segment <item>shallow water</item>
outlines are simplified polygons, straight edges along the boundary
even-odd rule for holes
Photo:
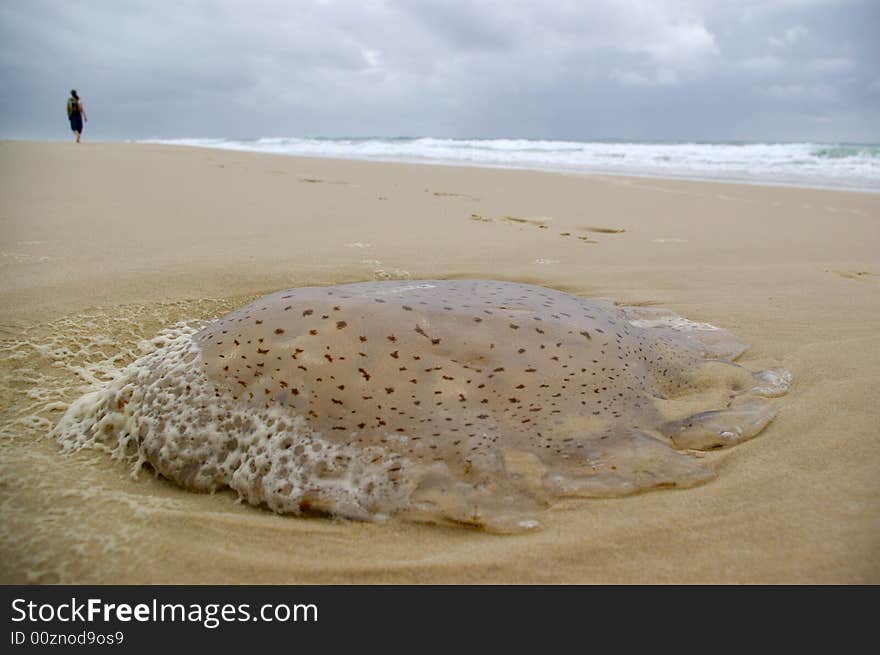
[[[168,485],[145,475],[133,480],[128,469],[99,453],[85,452],[71,456],[61,456],[58,443],[48,435],[71,402],[84,393],[100,388],[120,375],[126,366],[143,354],[147,339],[181,318],[208,319],[221,314],[247,298],[228,300],[201,300],[149,305],[130,305],[93,309],[38,325],[3,324],[0,341],[0,486],[3,490],[0,529],[0,557],[4,581],[43,583],[96,579],[107,573],[98,562],[110,562],[109,554],[127,553],[125,563],[136,568],[138,560],[138,543],[144,544],[150,518],[158,512],[184,511],[187,502],[169,492]],[[117,579],[131,572],[125,567]]]
[[[589,142],[518,139],[451,139],[424,137],[420,138],[303,138],[289,137],[246,140],[193,138],[148,140],[147,143],[161,143],[285,155],[513,168],[725,181],[870,191],[880,191],[880,144],[788,143],[719,143],[596,141]]]

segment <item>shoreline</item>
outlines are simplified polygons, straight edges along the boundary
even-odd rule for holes
[[[418,166],[436,166],[469,169],[484,169],[504,171],[523,171],[576,176],[625,178],[623,179],[713,183],[728,185],[739,185],[759,187],[785,188],[880,195],[880,183],[875,187],[847,186],[828,184],[810,184],[804,181],[770,180],[760,179],[760,175],[735,177],[689,175],[685,172],[654,172],[647,170],[618,171],[613,169],[585,168],[520,165],[505,165],[498,163],[467,163],[459,161],[423,159],[400,157],[341,157],[333,155],[307,155],[267,152],[242,148],[232,148],[220,146],[181,144],[168,142],[174,140],[148,139],[137,140],[128,139],[124,140],[94,140],[87,143],[142,145],[151,145],[245,153],[301,159],[323,159],[342,162],[359,162],[385,164],[398,164]],[[28,143],[59,143],[67,140],[24,140],[6,139],[1,141]],[[843,144],[877,147],[876,144]]]
[[[690,175],[684,172],[679,173],[671,172],[667,173],[638,170],[621,171],[612,169],[594,168],[585,168],[520,165],[505,165],[498,163],[466,163],[452,160],[384,157],[340,157],[332,155],[306,155],[268,152],[241,148],[232,148],[220,146],[181,144],[169,143],[174,140],[146,139],[144,140],[127,140],[118,143],[126,143],[150,145],[164,145],[188,148],[200,148],[308,159],[312,158],[329,159],[337,161],[351,161],[464,168],[485,168],[495,170],[518,170],[577,176],[600,176],[671,181],[698,182],[766,187],[777,187],[872,194],[880,194],[880,183],[876,188],[819,184],[809,184],[805,182],[778,180],[763,180],[757,175],[753,177],[725,177]],[[851,144],[876,147],[876,144]]]
[[[880,459],[875,442],[880,413],[872,397],[880,366],[880,199],[873,193],[612,176],[575,176],[541,171],[309,158],[165,145],[4,141],[0,143],[0,190],[4,196],[0,256],[0,346],[0,507],[0,580],[7,583],[575,583],[880,583]],[[707,455],[719,475],[703,486],[608,499],[568,499],[552,504],[541,532],[503,537],[470,530],[391,521],[371,524],[283,516],[235,503],[231,493],[195,494],[144,473],[134,480],[125,465],[100,452],[62,457],[47,433],[68,403],[137,356],[139,343],[178,321],[218,317],[252,299],[283,288],[383,279],[454,279],[487,278],[534,283],[579,295],[672,309],[688,319],[725,327],[752,344],[742,360],[751,369],[784,366],[795,375],[791,391],[775,403],[780,413],[763,433],[739,447]]]

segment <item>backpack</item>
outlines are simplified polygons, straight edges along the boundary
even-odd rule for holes
[[[70,96],[67,102],[67,112],[69,118],[76,114],[80,112],[79,101]]]

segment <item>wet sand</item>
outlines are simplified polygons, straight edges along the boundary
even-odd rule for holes
[[[0,155],[0,583],[664,583],[880,583],[880,409],[876,400],[880,362],[880,195],[730,184],[295,158],[150,145],[1,142]],[[126,465],[98,451],[62,456],[48,433],[70,401],[139,354],[138,343],[177,321],[216,317],[261,295],[287,287],[397,278],[492,278],[539,284],[585,296],[667,307],[690,319],[725,327],[753,344],[741,361],[751,369],[785,366],[795,377],[788,395],[775,401],[780,414],[760,436],[733,449],[710,454],[719,476],[704,486],[604,500],[572,499],[553,503],[542,531],[510,536],[393,521],[376,524],[281,516],[237,503],[232,493],[193,494],[143,472],[133,479]]]

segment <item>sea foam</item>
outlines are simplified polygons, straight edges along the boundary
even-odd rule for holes
[[[423,137],[415,138],[316,138],[280,137],[243,140],[216,138],[151,139],[145,142],[247,151],[284,155],[531,169],[570,172],[585,172],[725,181],[880,192],[880,145],[804,143],[711,143],[541,140],[519,139],[454,139]]]

